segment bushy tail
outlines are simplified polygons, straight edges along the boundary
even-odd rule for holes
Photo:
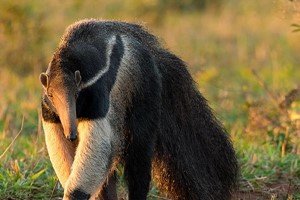
[[[162,76],[162,85],[163,89],[162,98],[161,128],[156,148],[155,157],[153,164],[153,174],[160,190],[166,194],[170,199],[184,199],[188,200],[205,199],[230,199],[231,193],[234,188],[238,174],[238,166],[234,151],[231,143],[229,137],[222,126],[214,116],[206,101],[198,91],[182,60],[170,53],[162,49],[156,53],[155,59]]]

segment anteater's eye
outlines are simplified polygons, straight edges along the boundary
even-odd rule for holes
[[[51,93],[49,93],[47,94],[49,98],[53,98],[53,94]]]

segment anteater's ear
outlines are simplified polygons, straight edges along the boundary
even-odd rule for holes
[[[48,88],[49,78],[47,74],[45,73],[41,73],[40,76],[40,81],[42,84],[44,88]]]
[[[81,78],[80,71],[78,70],[76,71],[75,72],[75,79],[77,87],[79,87],[79,86],[81,82]]]

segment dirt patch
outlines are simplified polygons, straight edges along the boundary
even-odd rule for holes
[[[233,199],[236,200],[293,200],[300,199],[300,185],[283,184],[279,183],[281,184],[270,184],[263,188],[262,188],[258,191],[253,189],[247,190],[248,189],[238,191],[233,195]]]

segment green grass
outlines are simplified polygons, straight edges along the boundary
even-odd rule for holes
[[[1,71],[1,85],[5,87],[5,92],[0,101],[1,106],[0,113],[0,141],[1,139],[0,155],[8,148],[8,149],[1,159],[0,166],[0,199],[48,199],[51,195],[53,189],[57,178],[48,159],[44,142],[44,138],[41,129],[38,116],[39,110],[39,88],[36,84],[37,76],[30,76],[23,78],[16,75],[3,68]],[[54,197],[62,195],[62,191],[57,190],[54,194]],[[9,147],[15,137],[16,139],[10,148]],[[16,135],[20,133],[18,137]]]
[[[241,165],[240,191],[247,194],[243,199],[251,199],[248,195],[254,193],[260,195],[259,199],[287,199],[292,198],[300,200],[300,125],[298,121],[289,121],[278,111],[266,89],[259,84],[259,79],[253,74],[252,69],[256,72],[279,103],[291,89],[299,86],[300,74],[299,40],[300,34],[291,32],[295,29],[290,25],[297,22],[297,12],[294,8],[297,2],[279,1],[270,2],[262,1],[243,1],[231,0],[226,2],[220,10],[209,10],[202,12],[191,11],[187,12],[169,11],[161,17],[158,13],[147,12],[142,14],[131,8],[130,3],[123,3],[117,0],[111,3],[103,2],[101,8],[95,3],[83,3],[68,1],[62,5],[55,1],[48,6],[54,15],[43,14],[47,40],[42,46],[40,42],[36,51],[28,53],[25,42],[19,52],[26,51],[26,56],[35,55],[25,61],[36,60],[30,64],[36,65],[30,73],[17,73],[12,64],[0,62],[0,156],[19,132],[24,118],[24,126],[18,138],[0,160],[0,199],[49,199],[54,188],[53,198],[62,197],[63,189],[54,187],[57,179],[48,158],[40,121],[40,97],[41,87],[38,80],[38,76],[41,71],[45,70],[57,43],[67,25],[80,18],[96,18],[123,19],[131,21],[145,21],[150,29],[161,38],[165,45],[189,64],[189,68],[200,90],[208,100],[218,117],[224,124],[232,138]],[[120,194],[127,195],[122,170],[118,168],[120,182],[119,187]],[[149,199],[158,199],[159,192],[154,185],[150,193]],[[287,111],[299,114],[299,102]],[[12,37],[15,41],[22,40],[22,34],[18,33]],[[0,38],[0,44],[5,45],[5,34],[1,33]],[[34,9],[29,14],[34,20]],[[6,46],[3,51],[15,47]],[[22,64],[22,58],[16,63]],[[37,1],[32,4],[39,5]]]

